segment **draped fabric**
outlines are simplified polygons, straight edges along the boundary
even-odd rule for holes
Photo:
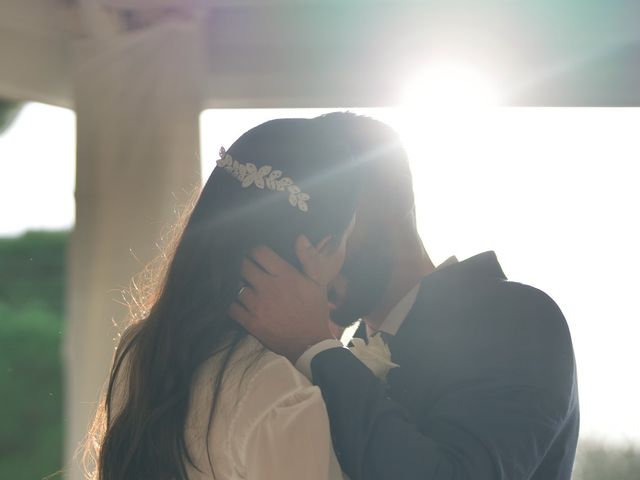
[[[175,209],[186,203],[200,183],[198,120],[200,109],[200,43],[197,24],[181,15],[173,19],[164,15],[161,23],[122,32],[85,38],[77,43],[74,60],[75,107],[77,115],[76,225],[72,234],[68,256],[67,314],[64,344],[64,360],[66,368],[66,408],[65,415],[67,472],[64,477],[70,480],[83,478],[75,452],[83,439],[107,376],[114,349],[116,333],[113,322],[122,322],[128,311],[122,303],[122,289],[128,287],[132,276],[142,270],[145,264],[160,254],[161,236],[176,219]]]

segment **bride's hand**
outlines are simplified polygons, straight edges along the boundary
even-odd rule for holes
[[[305,238],[299,238],[296,244],[296,251],[305,269],[304,275],[270,249],[266,247],[257,247],[243,263],[242,276],[247,286],[229,310],[230,316],[242,325],[268,348],[295,362],[306,349],[323,340],[335,338],[329,327],[329,303],[327,297],[328,276],[337,274],[345,257],[330,266],[323,256],[323,245],[313,246]]]

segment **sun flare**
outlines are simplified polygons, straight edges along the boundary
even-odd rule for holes
[[[500,102],[499,90],[495,80],[483,72],[470,66],[452,63],[443,63],[426,68],[406,86],[401,98],[401,105],[407,108],[430,109],[449,109],[487,107],[499,106]]]

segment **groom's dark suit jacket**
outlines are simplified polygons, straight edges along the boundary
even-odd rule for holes
[[[353,480],[404,479],[445,480],[461,479],[488,480],[569,480],[578,437],[579,417],[575,362],[570,335],[563,315],[554,302],[543,292],[523,284],[507,281],[493,252],[487,252],[433,273],[423,280],[416,303],[396,336],[389,339],[392,360],[400,366],[389,373],[386,384],[382,383],[346,349],[331,349],[318,354],[312,361],[313,380],[322,390],[330,418],[334,447],[344,470]]]

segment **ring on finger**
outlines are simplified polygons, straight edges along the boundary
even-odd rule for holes
[[[236,293],[236,298],[240,298],[243,293],[244,293],[247,288],[247,286],[246,285],[242,285],[238,290],[237,295]]]

